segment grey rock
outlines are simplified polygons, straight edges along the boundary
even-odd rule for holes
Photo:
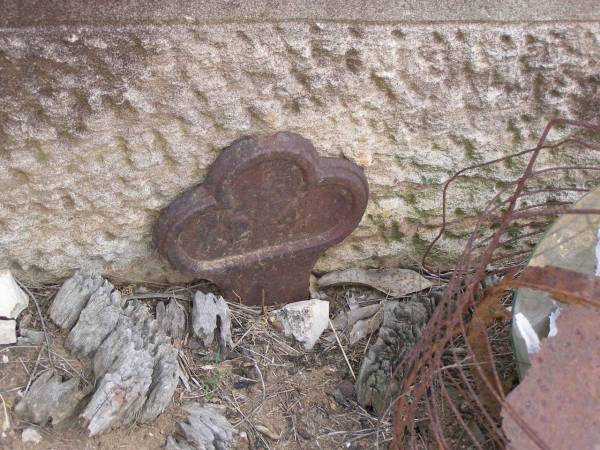
[[[63,329],[70,330],[75,324],[79,318],[80,313],[87,304],[92,294],[99,289],[103,282],[102,277],[92,274],[88,274],[82,271],[78,271],[63,284],[53,300],[48,312],[52,321]]]
[[[398,374],[394,377],[394,372],[397,366],[409,352],[420,337],[423,329],[431,315],[436,304],[441,297],[441,291],[433,290],[426,294],[415,294],[405,301],[390,301],[385,304],[383,322],[376,341],[369,349],[367,354],[362,363],[356,383],[356,392],[359,403],[366,408],[371,408],[379,414],[384,412],[398,390],[398,384],[402,378],[403,374]]]
[[[193,300],[192,315],[192,329],[194,333],[201,341],[206,349],[212,345],[216,331],[220,347],[223,349],[227,346],[232,346],[231,329],[231,320],[229,308],[224,299],[211,293],[205,294],[199,291],[194,294]]]
[[[60,375],[49,370],[42,373],[34,380],[29,389],[15,407],[15,412],[21,419],[38,425],[43,426],[51,422],[55,426],[60,424],[67,419],[74,415],[78,406],[81,401],[89,391],[88,389],[80,389],[79,384],[79,379],[74,378],[64,381]]]
[[[196,403],[187,403],[183,408],[188,414],[186,422],[179,422],[178,426],[181,436],[177,437],[169,436],[165,448],[168,450],[186,450],[191,449],[222,450],[226,450],[230,448],[233,439],[234,429],[224,416],[225,409],[222,405],[208,404],[202,406]]]
[[[65,347],[80,357],[87,357],[92,356],[95,351],[116,326],[122,311],[121,307],[122,303],[120,291],[114,290],[113,285],[109,281],[105,281],[91,296],[87,304],[80,314],[77,322],[71,330],[65,342]]]
[[[165,334],[172,337],[172,338],[182,340],[185,336],[187,327],[186,324],[186,315],[184,309],[179,305],[175,299],[171,299],[167,306],[165,307],[164,302],[159,302],[156,307],[156,319],[160,328],[164,331]]]

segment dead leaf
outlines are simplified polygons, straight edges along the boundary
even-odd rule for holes
[[[383,321],[383,308],[380,308],[373,316],[368,319],[362,320],[358,320],[353,326],[349,336],[349,341],[350,345],[354,345],[362,339],[370,334],[374,333],[381,325]]]
[[[347,317],[347,326],[353,326],[357,321],[366,319],[372,316],[378,312],[382,307],[381,303],[376,303],[378,304],[369,305],[362,307],[356,308],[349,311]]]
[[[329,273],[323,276],[319,280],[319,287],[325,287],[335,285],[347,284],[352,285],[363,285],[372,287],[394,298],[403,296],[426,289],[432,286],[431,282],[413,270],[405,269],[391,268],[389,269],[350,269]]]
[[[270,439],[276,441],[280,439],[281,435],[281,433],[278,434],[271,430],[267,427],[262,425],[255,425],[254,427],[256,430]]]
[[[347,314],[345,310],[342,310],[336,315],[334,319],[332,319],[331,323],[336,330],[341,331],[345,329],[348,325],[348,312]]]

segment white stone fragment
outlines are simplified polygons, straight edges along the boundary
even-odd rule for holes
[[[528,353],[531,354],[539,352],[540,348],[540,343],[538,335],[529,321],[526,316],[521,313],[517,313],[515,316],[515,322],[520,334],[524,340]]]
[[[316,299],[310,300],[302,301],[288,304],[278,310],[274,311],[271,315],[272,322],[281,329],[286,336],[292,336],[298,341],[302,343],[307,351],[312,349],[324,330],[329,326],[329,302]]]
[[[558,329],[556,323],[557,320],[560,314],[561,310],[560,308],[556,308],[549,316],[549,330],[548,337],[553,337],[557,335]]]
[[[0,345],[12,344],[16,343],[17,339],[16,334],[16,320],[0,320]]]
[[[9,270],[2,270],[0,273],[0,317],[16,319],[21,312],[28,306],[29,298],[18,285]]]
[[[29,427],[25,429],[24,429],[22,433],[22,442],[25,443],[30,443],[39,444],[42,440],[43,439],[41,434],[36,430],[33,428]]]

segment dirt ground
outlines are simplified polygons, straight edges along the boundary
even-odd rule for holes
[[[378,419],[356,404],[353,389],[353,376],[335,338],[327,331],[312,351],[306,352],[297,344],[281,335],[269,322],[267,311],[230,303],[234,347],[222,356],[218,351],[203,352],[189,336],[179,343],[181,366],[188,376],[187,387],[181,382],[173,401],[166,411],[153,423],[137,423],[132,426],[114,429],[99,436],[88,437],[84,426],[75,419],[57,430],[50,425],[42,428],[19,420],[14,413],[14,406],[32,379],[42,371],[54,368],[66,378],[80,377],[83,383],[93,383],[88,361],[75,360],[61,345],[66,335],[46,317],[45,312],[59,286],[29,287],[40,307],[50,346],[50,359],[45,343],[38,345],[14,345],[0,347],[0,417],[5,404],[10,421],[10,429],[0,436],[0,449],[162,449],[168,435],[177,431],[176,422],[185,418],[181,405],[188,401],[226,405],[226,416],[236,430],[235,449],[363,449],[386,448],[391,438],[389,418]],[[191,296],[196,289],[206,292],[214,289],[207,283],[194,286],[115,285],[125,294],[155,292],[161,294],[163,301],[170,294],[176,294],[189,311]],[[331,314],[344,307],[349,294],[366,303],[380,301],[382,295],[363,289],[331,288],[325,292],[331,303]],[[349,346],[347,333],[341,333],[339,339],[354,373],[358,374],[360,363],[374,335],[367,337],[353,346]],[[34,303],[30,302],[29,309],[20,316],[20,325],[39,330],[43,327]],[[40,444],[21,443],[21,430],[31,426],[38,430],[44,438]],[[151,308],[160,300],[144,299]]]

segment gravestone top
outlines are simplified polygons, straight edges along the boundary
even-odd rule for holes
[[[181,194],[162,212],[154,231],[154,242],[160,253],[179,271],[213,281],[223,289],[226,297],[247,304],[285,303],[309,298],[309,275],[321,252],[344,239],[358,224],[365,210],[368,198],[368,185],[361,168],[346,159],[319,157],[311,142],[296,134],[281,132],[271,136],[240,139],[224,150],[211,167],[204,183]]]

